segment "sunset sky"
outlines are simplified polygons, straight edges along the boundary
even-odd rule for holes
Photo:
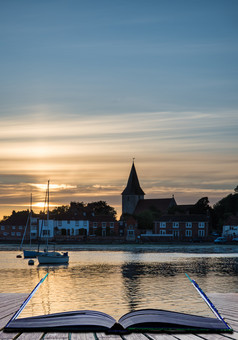
[[[133,157],[141,186],[146,194],[145,198],[166,198],[174,195],[178,204],[194,203],[203,196],[208,196],[211,205],[232,192],[238,183],[238,0],[91,0],[87,1],[75,0],[2,0],[0,6],[0,128],[0,219],[14,210],[28,209],[32,192],[35,212],[44,200],[44,194],[48,178],[50,182],[51,206],[68,204],[72,201],[85,201],[105,200],[117,209],[119,218],[121,211],[121,194],[127,182]]]

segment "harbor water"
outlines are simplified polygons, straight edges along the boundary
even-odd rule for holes
[[[99,249],[69,250],[70,261],[68,265],[51,265],[39,266],[36,258],[33,266],[28,266],[28,260],[15,257],[21,252],[14,250],[0,250],[0,293],[29,293],[46,273],[50,274],[22,313],[21,317],[38,315],[64,311],[88,309],[102,311],[109,314],[117,319],[127,312],[143,308],[155,308],[164,309],[207,316],[212,316],[211,312],[194,288],[184,273],[186,273],[199,284],[205,293],[238,293],[238,253],[214,253],[194,252],[196,253],[155,251],[148,247],[141,250],[120,246],[114,249],[104,246]]]

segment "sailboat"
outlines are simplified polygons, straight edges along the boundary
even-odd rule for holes
[[[30,208],[30,212],[29,212],[25,228],[21,243],[20,248],[21,251],[22,249],[24,240],[28,226],[29,224],[30,246],[31,249],[31,236],[32,218],[32,195],[31,193]],[[39,248],[38,250],[30,249],[23,249],[23,252],[24,258],[36,258],[40,253]]]
[[[49,251],[48,248],[48,238],[49,232],[48,234],[49,228],[49,181],[48,179],[47,192],[47,225],[48,231],[47,229],[46,244],[46,248],[43,253],[41,253],[37,256],[39,264],[67,264],[69,261],[69,257],[68,252],[62,252],[64,253],[53,251]]]

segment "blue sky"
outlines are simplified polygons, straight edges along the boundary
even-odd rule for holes
[[[192,203],[203,196],[208,196],[212,203],[231,192],[237,184],[237,153],[238,97],[237,93],[238,49],[238,23],[237,18],[238,2],[231,0],[102,1],[63,1],[59,0],[35,1],[22,1],[2,0],[0,15],[0,39],[1,43],[0,64],[0,118],[2,129],[0,140],[1,153],[0,158],[0,216],[14,209],[21,209],[29,200],[29,193],[33,190],[37,202],[44,198],[42,189],[48,178],[56,185],[52,195],[53,204],[68,204],[71,200],[90,201],[103,198],[120,211],[120,194],[127,181],[132,158],[136,157],[136,165],[141,184],[148,197],[169,197],[174,193],[178,203]]]

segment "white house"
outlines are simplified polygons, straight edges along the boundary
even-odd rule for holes
[[[39,227],[38,231],[39,233],[39,237],[44,238],[46,238],[48,236],[49,238],[53,238],[54,236],[54,220],[39,220],[38,223],[39,223]]]
[[[54,225],[54,229],[58,234],[63,235],[73,236],[82,235],[82,231],[87,235],[89,235],[89,221],[87,220],[56,220]]]
[[[52,238],[57,235],[73,236],[82,235],[82,230],[87,236],[89,233],[89,221],[87,220],[39,220],[39,234],[42,238],[46,238],[47,237]]]
[[[234,237],[238,237],[238,217],[236,216],[230,216],[225,223],[224,222],[222,236],[226,237],[228,239],[233,239]]]
[[[222,236],[226,237],[227,238],[231,238],[231,239],[235,237],[238,237],[238,225],[236,226],[228,225],[224,225],[223,228]]]

